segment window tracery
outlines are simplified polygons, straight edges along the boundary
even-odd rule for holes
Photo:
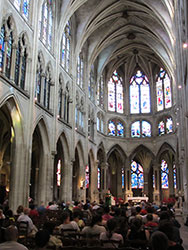
[[[135,161],[132,161],[131,166],[131,185],[132,189],[142,189],[144,186],[144,179],[143,168],[140,164]]]
[[[103,74],[102,74],[98,82],[97,91],[97,105],[101,107],[103,110],[104,108],[104,78]]]
[[[137,121],[133,123],[132,122],[131,129],[131,137],[134,137],[132,138],[137,137],[137,138],[144,137],[151,137],[151,124],[149,122],[142,120],[144,121]]]
[[[139,70],[138,70],[136,74],[133,76],[132,77],[130,81],[130,113],[133,114],[146,113],[150,113],[150,108],[151,104],[150,103],[150,85],[147,77]]]
[[[18,42],[18,44],[16,52],[15,71],[14,80],[16,85],[20,87],[24,90],[25,88],[26,73],[27,67],[27,47],[24,33],[19,39]]]
[[[157,111],[162,111],[162,110],[170,108],[172,105],[172,100],[171,85],[171,81],[168,75],[164,69],[162,68],[161,68],[159,73],[157,77],[156,83],[157,101]]]
[[[80,54],[77,61],[77,83],[80,87],[81,88],[83,89],[83,82],[84,72],[84,68],[83,57],[81,53]]]
[[[173,132],[173,121],[171,117],[166,117],[168,118],[165,118],[158,123],[158,135],[160,136],[165,134],[169,134]]]
[[[88,88],[89,94],[89,98],[93,103],[94,101],[94,97],[95,99],[94,92],[95,81],[94,72],[94,65],[92,65],[91,68],[89,76],[89,83]]]
[[[122,82],[123,82],[122,78],[118,75],[117,71],[114,71],[114,72],[108,83],[108,110],[113,112],[122,113],[123,113],[123,86]]]
[[[45,0],[43,3],[42,8],[41,15],[39,23],[40,31],[39,36],[42,41],[47,47],[50,50],[52,46],[52,42],[53,24],[53,12],[52,0]]]
[[[110,121],[109,119],[108,126],[108,135],[113,136],[125,137],[125,130],[123,122],[117,119],[111,119]]]
[[[30,7],[31,1],[29,0],[14,0],[13,3],[16,8],[27,21],[29,18],[30,11]]]
[[[70,22],[68,21],[65,27],[64,32],[62,36],[61,47],[61,64],[65,69],[68,73],[70,70],[70,57],[71,41],[71,29]]]

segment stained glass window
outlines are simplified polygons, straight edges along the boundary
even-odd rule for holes
[[[101,131],[103,134],[104,130],[104,125],[103,116],[101,119]]]
[[[43,96],[43,102],[44,108],[45,106],[48,110],[50,107],[50,93],[51,81],[51,77],[49,71],[50,69],[48,68],[46,72],[46,75],[44,81],[44,87],[43,91],[44,89]]]
[[[90,178],[89,179],[90,175],[89,167],[87,164],[85,171],[85,187],[86,189],[89,188]]]
[[[124,135],[124,127],[122,123],[118,121],[117,124],[117,136],[123,137]]]
[[[166,133],[168,134],[173,132],[173,125],[172,118],[167,118],[166,123]]]
[[[122,122],[118,120],[114,119],[115,120],[110,120],[108,124],[108,135],[115,136],[124,137],[125,132],[124,131],[124,126]]]
[[[132,161],[131,168],[131,185],[132,189],[142,189],[144,186],[144,182],[143,167],[141,165],[134,161]]]
[[[146,121],[142,121],[142,137],[151,137],[151,124],[150,123]]]
[[[131,137],[140,137],[140,121],[137,121],[135,122],[131,125]]]
[[[63,94],[63,90],[60,84],[58,99],[58,114],[61,119],[62,117],[62,102]]]
[[[5,45],[5,39],[4,41],[5,37],[5,27],[3,26],[1,27],[0,40],[0,72],[4,71],[3,70],[4,59]]]
[[[70,62],[70,51],[71,37],[71,33],[70,22],[68,21],[65,27],[64,32],[62,36],[61,49],[61,62],[62,66],[66,69],[65,70],[69,72]]]
[[[53,22],[52,5],[52,1],[50,0],[45,0],[42,6],[42,9],[41,18],[39,22],[40,28],[40,35],[41,39],[46,46],[47,44],[48,49],[50,49],[52,44],[52,30]]]
[[[101,186],[101,170],[98,166],[97,179],[97,186],[99,190]]]
[[[126,188],[125,187],[125,172],[123,168],[122,169],[122,189]]]
[[[18,11],[20,11],[21,1],[22,0],[14,0],[14,5]]]
[[[24,56],[23,54],[22,58],[21,73],[20,86],[23,90],[25,87],[26,70],[27,64],[27,53],[25,48],[24,52]]]
[[[157,111],[160,111],[164,109],[170,108],[172,105],[172,98],[171,87],[171,83],[170,79],[168,75],[165,71],[165,70],[161,68],[157,78],[156,86],[157,98]]]
[[[155,175],[153,173],[152,177],[153,183],[153,190],[155,187]]]
[[[82,55],[79,55],[77,63],[77,83],[82,89],[83,87],[83,60]]]
[[[12,32],[10,32],[9,39],[7,44],[6,59],[6,75],[9,79],[10,77],[11,64],[12,54],[12,48],[13,40],[13,36]]]
[[[91,101],[94,101],[94,86],[95,82],[94,77],[94,67],[92,64],[89,78],[88,90],[89,92],[89,97]]]
[[[104,79],[103,74],[102,74],[98,82],[97,91],[97,105],[101,107],[102,108],[104,108]]]
[[[123,113],[123,92],[122,79],[115,70],[114,72],[108,83],[108,110],[111,111],[117,112],[119,113]]]
[[[28,20],[29,16],[29,10],[30,4],[30,0],[23,0],[23,5],[22,12],[24,17]]]
[[[116,128],[115,121],[114,120],[110,120],[108,126],[108,135],[115,136],[116,134]]]
[[[15,78],[14,78],[16,86],[17,85],[19,85],[19,80],[20,66],[21,52],[21,48],[20,41],[18,41],[18,47],[16,51],[16,55],[15,68]]]
[[[174,164],[173,168],[173,172],[174,182],[174,187],[176,190],[177,186],[177,179],[176,166]]]
[[[146,76],[139,70],[140,71],[137,71],[136,75],[133,76],[130,81],[130,110],[131,114],[142,113],[149,113],[150,111],[150,89],[149,82]]]
[[[57,186],[60,186],[61,184],[61,160],[58,161],[57,170],[57,174],[56,172],[57,176]]]
[[[100,119],[101,118],[97,117],[97,131],[100,131]]]
[[[36,78],[36,83],[35,96],[35,100],[37,100],[40,104],[41,98],[41,92],[42,76],[42,66],[40,63],[37,69]],[[39,57],[38,60],[38,64],[40,60],[40,59]]]
[[[158,131],[159,135],[161,135],[165,134],[165,125],[163,121],[161,121],[160,123],[159,121],[158,127]]]
[[[169,186],[168,179],[169,172],[167,162],[164,160],[162,160],[161,165],[161,184],[163,189],[168,189]]]

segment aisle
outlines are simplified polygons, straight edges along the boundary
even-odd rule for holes
[[[183,246],[185,250],[188,250],[188,226],[185,226],[183,220],[182,216],[179,214],[178,215],[177,213],[176,218],[179,222],[181,224],[180,233],[181,237],[183,240]]]

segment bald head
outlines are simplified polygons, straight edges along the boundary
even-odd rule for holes
[[[18,231],[17,227],[16,227],[12,225],[10,226],[9,227],[5,229],[5,239],[8,241],[17,241],[18,235]]]

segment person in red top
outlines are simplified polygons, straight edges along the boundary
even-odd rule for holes
[[[154,221],[153,220],[153,215],[151,214],[147,214],[146,218],[147,220],[147,224],[146,222],[145,227],[152,228],[158,227],[158,223]]]
[[[35,208],[35,205],[33,204],[30,205],[30,209],[29,216],[32,217],[39,217],[39,213],[38,212]]]
[[[104,215],[102,216],[102,220],[106,222],[107,221],[112,218],[114,217],[109,214],[110,211],[109,206],[105,206],[104,209]]]

